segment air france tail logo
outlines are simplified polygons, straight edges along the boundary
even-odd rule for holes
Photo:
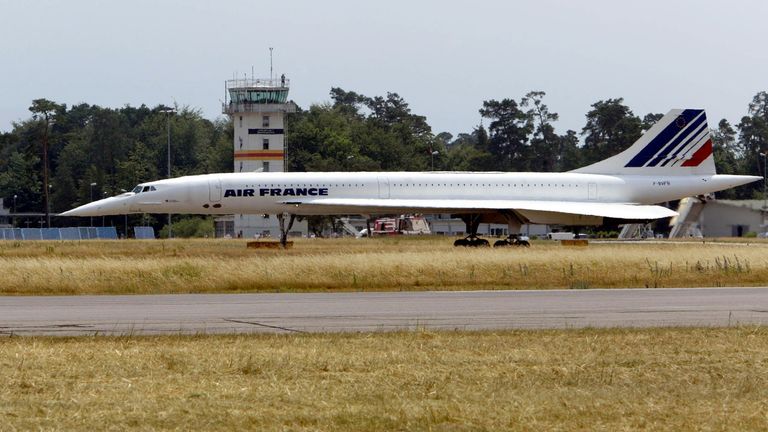
[[[713,150],[711,138],[706,119],[706,113],[702,110],[686,109],[676,119],[672,121],[659,133],[636,155],[627,163],[624,167],[672,167],[676,166],[689,167],[694,167],[698,166],[711,155]]]

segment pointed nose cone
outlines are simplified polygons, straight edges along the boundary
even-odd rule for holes
[[[94,216],[90,213],[92,210],[92,206],[93,202],[85,205],[77,207],[71,210],[60,213],[59,216]]]
[[[754,182],[763,180],[763,176],[757,176],[735,175],[718,175],[715,177],[721,178],[727,185],[727,187],[735,187]]]
[[[76,216],[81,217],[104,216],[124,214],[128,213],[128,197],[119,196],[117,197],[112,197],[96,201],[83,205],[71,210],[59,214],[59,216]]]

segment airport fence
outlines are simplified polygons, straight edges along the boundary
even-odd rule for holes
[[[35,240],[113,240],[118,240],[117,232],[115,227],[66,227],[64,228],[0,228],[0,240],[14,240],[18,241]],[[136,239],[154,239],[155,235],[153,227],[134,227],[134,234]]]

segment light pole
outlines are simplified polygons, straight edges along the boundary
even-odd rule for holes
[[[170,120],[170,115],[176,112],[174,108],[164,107],[159,110],[166,114],[167,126],[167,178],[171,178],[171,143]],[[168,217],[168,238],[172,238],[172,216],[169,212]]]
[[[128,239],[128,215],[129,214],[125,213],[124,218],[124,239]],[[121,188],[121,193],[126,193],[127,191],[128,190],[122,189]]]
[[[90,202],[93,202],[93,187],[97,185],[97,183],[93,182],[91,183],[90,184]],[[90,227],[93,227],[93,218],[91,215],[90,220]]]
[[[49,183],[47,186],[48,192],[48,198],[46,202],[47,226],[46,224],[47,228],[51,228],[50,216],[51,210],[50,193],[52,188],[52,184]]]
[[[102,219],[102,227],[105,227],[105,217],[103,214]],[[107,197],[107,193],[105,190],[103,193],[103,199],[106,199]]]
[[[49,176],[48,147],[49,118],[47,111],[44,116],[45,120],[45,129],[43,139],[43,177],[44,189],[45,211],[45,216],[47,223],[47,227],[50,228],[50,199]]]
[[[435,150],[433,151],[431,151],[431,170],[434,171],[434,157],[439,154],[439,151]]]
[[[762,209],[763,211],[763,223],[765,226],[766,220],[765,222],[766,211],[768,211],[768,196],[766,193],[766,188],[768,184],[767,182],[768,178],[766,171],[766,167],[768,167],[768,152],[762,152],[758,154],[762,158],[764,163],[763,166],[763,178],[764,176],[763,188],[764,204]]]
[[[16,215],[15,215],[17,212],[17,198],[18,198],[17,194],[14,194],[13,199],[13,210],[14,216],[12,219],[12,223],[14,229],[16,226]]]

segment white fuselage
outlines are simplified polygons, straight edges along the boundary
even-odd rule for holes
[[[753,181],[753,177],[722,175],[649,176],[641,175],[611,175],[568,173],[380,172],[289,173],[231,173],[190,176],[145,183],[141,186],[154,186],[154,190],[127,193],[88,204],[77,209],[78,216],[136,213],[241,214],[273,214],[285,212],[302,215],[317,214],[339,214],[339,209],[324,211],[295,204],[307,199],[330,197],[363,199],[456,200],[525,200],[651,204],[714,192]],[[367,213],[365,209],[353,208],[348,213]]]
[[[605,218],[628,221],[645,221],[674,216],[674,211],[654,204],[718,191],[762,179],[754,176],[717,175],[714,162],[713,144],[703,109],[672,109],[627,149],[616,155],[567,173],[429,172],[232,173],[191,176],[140,184],[133,192],[87,204],[66,212],[61,216],[95,216],[132,213],[239,214],[277,214],[282,222],[284,214],[309,215],[448,213],[460,215],[467,225],[467,231],[472,236],[479,220],[507,222],[511,233],[523,223],[574,225],[600,225]]]

